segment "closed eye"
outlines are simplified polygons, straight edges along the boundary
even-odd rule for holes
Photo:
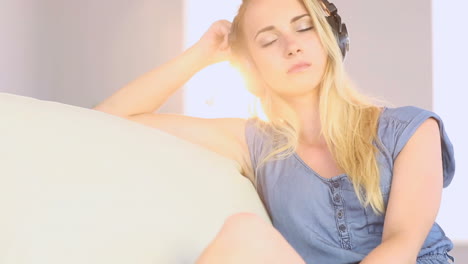
[[[312,29],[314,28],[312,27],[308,27],[310,28],[301,29],[303,30],[298,30],[298,32],[302,32],[311,30]]]
[[[315,27],[310,27],[296,31],[299,32],[303,32],[308,31],[313,29]],[[266,44],[262,45],[263,48],[267,47],[274,43],[275,42],[277,41],[275,40],[273,41],[272,41]]]
[[[263,48],[267,47],[274,43],[276,40],[272,41],[266,44],[262,45]]]

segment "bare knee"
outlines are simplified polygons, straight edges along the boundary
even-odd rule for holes
[[[231,239],[239,239],[243,242],[250,235],[257,237],[268,236],[271,232],[275,231],[272,225],[268,222],[263,219],[259,216],[253,213],[244,212],[242,213],[237,213],[230,216],[226,219],[222,228],[220,232],[227,236]]]
[[[257,215],[252,213],[238,213],[228,217],[215,239],[205,252],[205,259],[212,259],[215,255],[218,262],[221,261],[218,257],[223,256],[222,263],[305,263],[298,254],[272,225]],[[217,261],[208,261],[202,263],[214,263]]]
[[[266,221],[256,214],[250,213],[237,213],[227,218],[220,232],[219,237],[229,241],[230,245],[238,245],[239,247],[250,248],[251,250],[255,250],[261,254],[263,250],[265,254],[271,254],[271,250],[277,248],[277,249],[291,247],[280,233],[274,228],[272,224]]]

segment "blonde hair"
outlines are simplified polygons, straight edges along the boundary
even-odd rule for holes
[[[333,31],[326,18],[326,13],[322,8],[320,0],[303,0],[303,5],[311,16],[315,29],[324,48],[328,55],[325,71],[320,82],[319,99],[319,107],[321,127],[321,134],[324,138],[337,165],[347,174],[362,205],[366,208],[369,204],[376,213],[383,213],[385,209],[380,184],[380,173],[377,158],[378,148],[374,144],[382,145],[377,135],[379,115],[381,111],[380,107],[373,103],[373,99],[358,92],[344,69],[342,54]],[[232,23],[229,39],[233,56],[231,63],[240,70],[247,80],[247,87],[250,92],[260,99],[263,110],[268,119],[267,127],[259,126],[264,132],[268,127],[271,142],[274,147],[259,163],[254,170],[256,171],[269,160],[286,158],[294,153],[299,143],[299,133],[301,126],[293,109],[279,96],[264,89],[255,83],[254,79],[249,77],[244,65],[245,61],[239,59],[248,56],[245,46],[244,33],[241,25],[250,0],[243,0],[238,12]],[[254,183],[257,188],[257,176],[254,172]]]

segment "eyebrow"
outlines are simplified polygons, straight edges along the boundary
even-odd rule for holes
[[[276,27],[272,26],[268,26],[258,31],[255,36],[254,39],[256,39],[259,34],[264,32],[267,31],[272,30]],[[290,22],[291,23],[292,23],[302,18],[302,17],[309,16],[311,15],[307,14],[302,14],[304,15],[300,15],[292,18]]]

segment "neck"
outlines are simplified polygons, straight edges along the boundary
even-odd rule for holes
[[[299,120],[301,126],[301,130],[299,132],[299,141],[300,145],[312,147],[321,147],[326,146],[325,140],[320,134],[321,127],[319,107],[319,97],[318,93],[315,89],[313,92],[307,95],[287,100],[292,107],[296,114]]]

